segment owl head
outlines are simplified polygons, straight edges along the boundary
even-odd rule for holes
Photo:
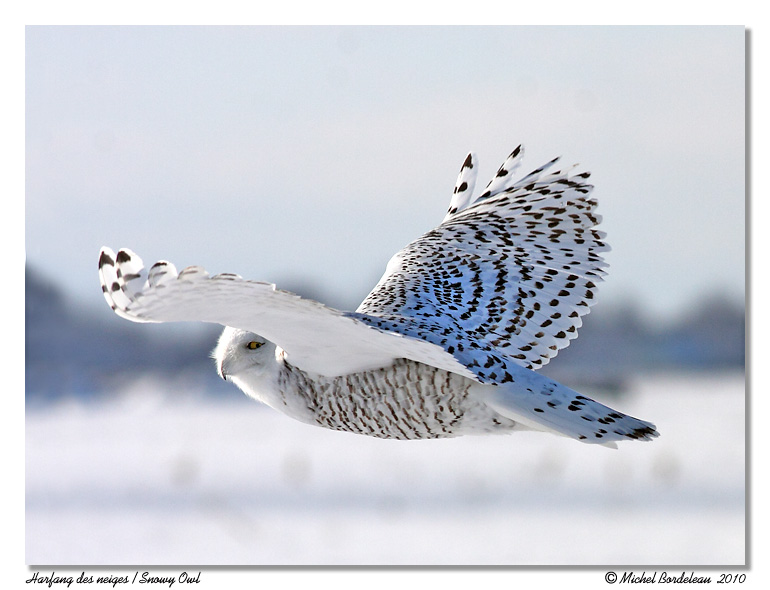
[[[217,372],[224,379],[236,382],[260,376],[275,365],[275,359],[276,345],[254,333],[230,327],[225,327],[212,354],[217,366]]]

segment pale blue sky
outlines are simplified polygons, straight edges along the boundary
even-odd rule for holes
[[[319,290],[325,303],[353,309],[381,275],[392,253],[442,220],[464,154],[473,149],[481,161],[479,184],[483,186],[510,151],[521,142],[528,150],[524,168],[533,169],[557,154],[591,172],[610,245],[610,274],[600,292],[600,302],[636,301],[652,313],[672,314],[688,308],[695,297],[722,292],[742,301],[745,281],[744,122],[744,27],[236,27],[30,27],[26,33],[26,253],[28,262],[57,280],[85,305],[110,313],[100,294],[96,265],[100,246],[131,247],[149,264],[162,257],[182,266],[198,263],[212,272],[232,272],[289,287],[307,284]]]

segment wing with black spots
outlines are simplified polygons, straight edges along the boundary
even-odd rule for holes
[[[591,197],[592,186],[587,183],[588,173],[572,175],[567,170],[548,173],[558,158],[516,181],[512,172],[519,166],[523,151],[520,146],[512,153],[482,193],[466,203],[452,198],[457,210],[449,212],[443,223],[405,247],[392,258],[383,277],[354,314],[367,324],[440,345],[474,372],[482,382],[506,382],[510,362],[534,370],[544,365],[575,338],[583,317],[594,303],[597,289],[607,266],[600,253],[608,250],[603,233],[595,229],[601,218],[595,212],[597,201]]]
[[[445,220],[453,215],[458,211],[465,208],[470,203],[475,185],[478,170],[476,157],[474,153],[469,153],[464,161],[457,179]]]

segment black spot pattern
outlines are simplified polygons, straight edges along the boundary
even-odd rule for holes
[[[297,418],[326,428],[381,438],[408,440],[454,437],[470,433],[508,433],[516,427],[516,422],[498,414],[468,391],[473,382],[458,375],[420,363],[398,358],[391,367],[331,378],[311,376],[286,361],[278,376],[278,385],[287,406],[287,412]],[[295,409],[299,402],[305,407],[299,410]]]
[[[601,219],[595,212],[597,201],[589,197],[592,186],[585,183],[588,173],[572,176],[561,172],[543,176],[558,157],[517,182],[510,173],[517,168],[524,151],[519,147],[512,153],[477,200],[449,214],[443,223],[405,247],[389,264],[390,273],[363,302],[354,315],[370,325],[434,343],[449,351],[483,381],[500,383],[510,371],[509,362],[534,370],[544,365],[573,339],[595,299],[596,284],[604,277],[606,264],[600,254],[608,250],[603,233],[594,229]]]
[[[470,201],[475,184],[477,172],[473,154],[468,154],[462,165],[461,170],[457,179],[447,214],[447,218],[467,206]]]

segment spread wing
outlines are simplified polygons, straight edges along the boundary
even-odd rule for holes
[[[445,221],[407,246],[392,258],[383,277],[361,304],[354,316],[367,324],[439,345],[473,371],[480,381],[504,382],[510,380],[510,362],[532,370],[544,365],[577,336],[577,331],[595,299],[597,284],[603,277],[606,264],[599,253],[608,250],[603,233],[595,229],[601,218],[593,212],[598,202],[589,196],[593,187],[585,182],[589,173],[570,176],[568,172],[545,173],[557,162],[558,158],[517,181],[512,173],[519,165],[524,151],[519,147],[512,153],[483,192],[473,200],[457,189],[476,166],[471,154],[465,161]]]
[[[99,273],[105,300],[119,316],[137,322],[199,321],[216,323],[253,332],[273,342],[285,350],[292,364],[304,370],[328,376],[343,375],[390,365],[396,358],[409,358],[475,379],[474,374],[441,347],[397,333],[374,328],[347,314],[289,292],[277,289],[274,284],[245,280],[234,274],[210,275],[200,267],[189,267],[178,273],[173,264],[162,261],[154,264],[147,273],[139,256],[125,248],[116,254],[108,248],[103,248],[99,259]]]

